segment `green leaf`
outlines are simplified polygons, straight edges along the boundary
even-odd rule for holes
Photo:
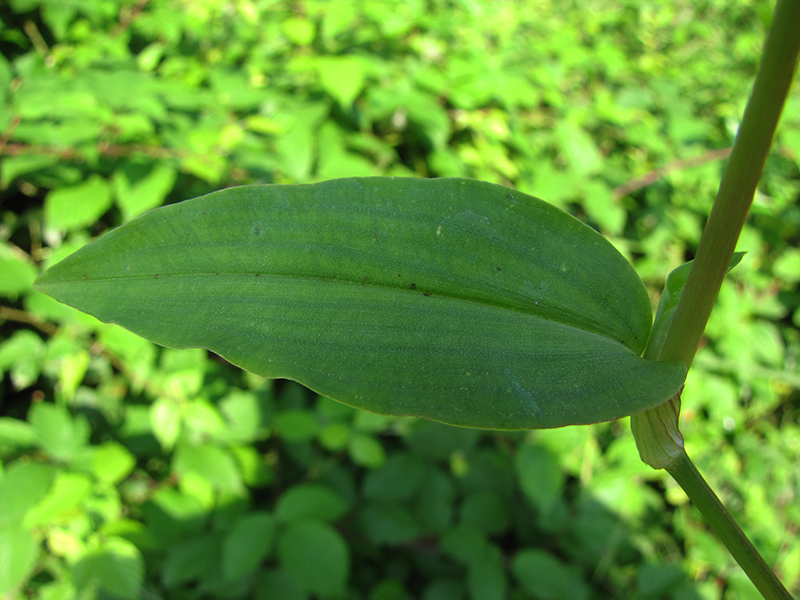
[[[667,277],[664,290],[659,302],[646,354],[648,358],[657,359],[665,341],[684,289],[688,280],[693,261],[689,261],[672,270]],[[746,252],[734,252],[728,267],[728,272],[737,266],[745,256]]]
[[[136,463],[136,459],[125,447],[118,443],[114,442],[107,442],[95,448],[92,463],[92,470],[94,474],[99,480],[112,484],[118,483],[128,476],[133,469]]]
[[[73,419],[66,407],[53,404],[41,403],[33,406],[29,415],[29,420],[42,448],[55,459],[65,461],[70,461],[78,450],[83,447],[88,440],[90,431],[87,420],[82,416]]]
[[[315,62],[319,73],[321,87],[346,108],[350,106],[363,88],[367,72],[368,63],[358,57],[350,56],[342,57],[318,57]]]
[[[177,441],[180,434],[183,418],[182,411],[180,405],[170,398],[163,397],[158,399],[150,406],[149,413],[149,418],[153,434],[165,451],[170,451]]]
[[[524,445],[519,450],[515,458],[515,469],[523,491],[532,504],[545,516],[550,512],[561,494],[564,482],[564,475],[557,460],[550,451],[540,446]]]
[[[104,541],[103,545],[98,549],[81,558],[73,567],[74,578],[78,589],[85,590],[93,586],[101,588],[106,594],[98,597],[110,597],[133,600],[141,597],[141,589],[144,582],[144,561],[138,548],[130,541],[120,538],[111,538]]]
[[[422,484],[417,497],[414,502],[416,519],[427,531],[442,532],[450,525],[453,518],[453,504],[455,492],[451,479],[439,470],[431,469]]]
[[[50,488],[55,475],[55,469],[50,465],[38,463],[15,463],[0,478],[0,526],[9,525],[21,521],[32,506],[41,500]]]
[[[282,566],[300,589],[323,596],[339,594],[343,592],[348,577],[350,561],[347,544],[337,531],[328,525],[317,521],[309,520],[292,523],[280,538],[279,545],[279,555]]]
[[[187,443],[177,445],[174,467],[177,472],[181,474],[195,473],[220,489],[238,491],[242,488],[241,476],[233,458],[226,450],[211,444],[206,444],[194,446]]]
[[[62,187],[49,193],[45,200],[45,221],[50,228],[72,230],[87,226],[93,223],[108,210],[112,202],[111,189],[107,182],[99,177],[95,176],[82,183],[71,187]]]
[[[373,543],[378,544],[396,545],[408,542],[420,536],[421,530],[410,510],[404,506],[396,504],[370,503],[359,511],[358,518],[364,533]]]
[[[228,438],[242,443],[248,443],[268,436],[267,427],[270,409],[268,400],[265,396],[261,396],[240,390],[233,390],[219,401],[219,407],[226,420]]]
[[[485,560],[473,562],[469,566],[467,580],[470,596],[474,600],[502,600],[507,597],[507,583],[501,559],[489,552]]]
[[[370,468],[376,468],[384,464],[386,457],[383,447],[372,435],[359,433],[354,435],[350,441],[349,448],[349,454],[354,463],[363,466]]]
[[[335,521],[344,515],[348,509],[348,505],[342,497],[324,485],[315,484],[295,485],[280,497],[275,510],[276,517],[281,521],[287,522],[302,519],[314,518],[325,521]]]
[[[320,426],[314,414],[308,411],[301,409],[291,409],[283,412],[276,416],[274,424],[280,436],[288,442],[296,442],[307,441],[314,438],[319,432]]]
[[[584,582],[579,571],[575,568],[567,566],[546,552],[536,549],[527,549],[519,552],[515,555],[512,564],[512,571],[525,590],[544,600],[582,600],[589,597],[589,588]]]
[[[569,169],[577,176],[586,176],[599,172],[604,162],[602,157],[592,137],[578,124],[570,120],[563,120],[556,129],[556,135],[568,164]]]
[[[165,586],[172,587],[199,577],[213,568],[219,559],[219,543],[217,537],[209,534],[200,536],[179,542],[171,547],[168,552],[163,569],[162,579]]]
[[[275,530],[274,518],[268,512],[254,511],[240,517],[226,535],[222,548],[222,568],[224,577],[230,581],[237,579],[251,571],[255,570],[264,558],[268,555],[271,548]]]
[[[14,296],[29,289],[36,276],[36,270],[34,266],[24,261],[22,257],[17,255],[7,243],[2,243],[0,246],[0,296]]]
[[[11,448],[17,449],[35,446],[37,439],[35,434],[29,423],[9,417],[0,417],[0,455],[12,454],[6,449]]]
[[[504,429],[543,428],[611,420],[660,404],[680,388],[686,371],[679,362],[651,362],[640,358],[651,324],[650,304],[643,284],[624,258],[594,230],[542,201],[507,188],[477,181],[367,178],[330,181],[312,185],[239,187],[154,210],[89,244],[43,274],[35,286],[59,300],[170,348],[204,347],[257,374],[295,379],[321,394],[376,413],[420,416],[457,425]]]
[[[42,368],[43,356],[45,352],[45,345],[40,336],[30,330],[22,329],[17,331],[7,339],[0,343],[0,370],[10,370],[10,378],[16,389],[23,389],[33,384],[39,376]]]
[[[463,523],[470,525],[489,534],[500,534],[509,527],[509,515],[506,503],[500,494],[491,490],[482,490],[474,492],[466,497],[461,508],[461,519]]]
[[[26,515],[26,523],[33,526],[51,523],[62,515],[68,514],[80,507],[90,495],[93,484],[92,479],[83,474],[61,471],[56,474],[55,480],[44,498],[30,508]]]
[[[126,166],[116,172],[112,181],[118,204],[126,221],[161,204],[175,183],[176,173],[172,167],[165,165],[144,166],[134,163]]]
[[[295,584],[290,576],[284,570],[263,570],[260,575],[256,600],[270,600],[278,598],[282,600],[308,600],[307,594]]]
[[[404,453],[398,453],[391,456],[382,467],[368,473],[364,479],[363,492],[366,498],[381,501],[405,501],[415,494],[419,488],[425,474],[423,461],[412,455]]]
[[[30,530],[24,527],[19,523],[7,523],[0,526],[0,594],[4,595],[23,582],[35,565],[37,554],[37,542]]]

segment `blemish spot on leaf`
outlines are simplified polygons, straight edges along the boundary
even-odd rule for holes
[[[410,285],[411,290],[412,289],[416,289],[416,284],[412,282]]]
[[[252,232],[253,230],[253,235],[257,237],[260,235],[260,229],[258,226],[254,226]]]
[[[543,415],[541,408],[538,405],[530,391],[524,388],[517,379],[511,372],[510,369],[505,369],[504,373],[506,381],[510,386],[510,391],[519,397],[523,398],[527,404],[537,416],[542,417]]]

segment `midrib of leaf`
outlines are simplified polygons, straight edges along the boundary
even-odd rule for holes
[[[615,341],[627,347],[623,340],[615,340],[605,333],[585,328],[576,324],[581,314],[563,310],[559,307],[542,302],[543,307],[570,317],[570,322],[565,322],[553,317],[530,309],[536,306],[530,307],[520,304],[503,303],[479,297],[436,291],[435,288],[419,287],[412,289],[405,285],[382,285],[371,280],[367,281],[348,278],[262,272],[249,272],[200,271],[196,272],[161,272],[144,275],[129,275],[85,278],[62,278],[56,283],[38,281],[34,286],[40,291],[47,292],[48,286],[63,284],[83,284],[89,282],[97,282],[150,281],[156,279],[210,277],[239,277],[250,280],[257,278],[267,280],[290,280],[317,281],[324,285],[333,282],[397,292],[412,296],[429,297],[504,310],[552,322],[563,327],[580,331],[588,335],[594,335]],[[629,331],[632,338],[633,333]]]

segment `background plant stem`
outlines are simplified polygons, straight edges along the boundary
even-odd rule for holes
[[[800,0],[779,0],[764,48],[759,69],[732,152],[676,313],[660,355],[661,360],[682,360],[688,368],[692,362],[753,199],[795,71],[800,50]]]
[[[676,313],[659,356],[660,360],[680,360],[690,368],[752,202],[796,68],[800,49],[800,0],[779,0],[765,44],[758,72],[731,155]],[[666,434],[657,436],[666,449],[678,450],[677,457],[665,466],[703,515],[710,526],[766,599],[788,599],[792,597],[760,555],[680,446]],[[643,440],[636,440],[641,452]]]

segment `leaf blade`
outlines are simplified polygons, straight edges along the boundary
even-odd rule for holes
[[[92,243],[38,278],[40,291],[168,347],[206,347],[244,368],[266,376],[295,379],[326,396],[376,412],[420,416],[460,425],[506,429],[558,426],[615,419],[666,400],[681,384],[684,372],[680,365],[640,360],[650,325],[650,304],[642,284],[625,260],[598,233],[541,201],[502,187],[475,181],[364,178],[294,186],[259,186],[234,188],[150,212]]]

